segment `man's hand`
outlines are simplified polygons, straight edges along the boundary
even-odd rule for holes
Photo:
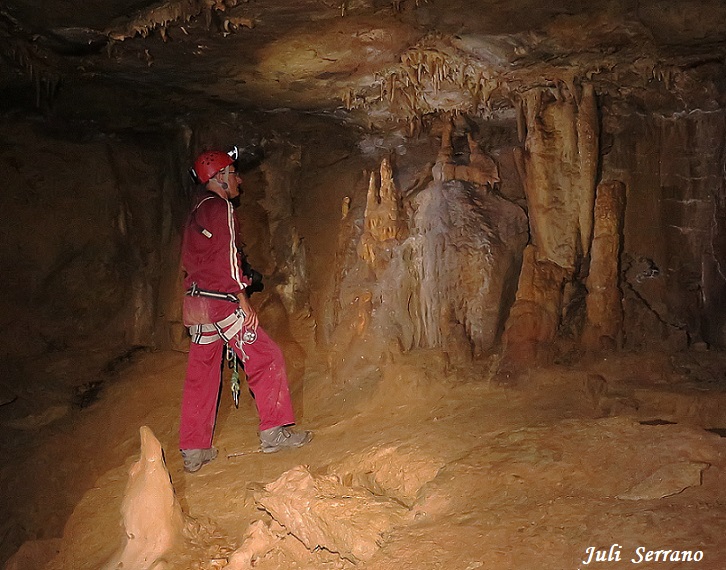
[[[256,331],[259,323],[257,314],[251,305],[248,297],[244,290],[238,294],[237,297],[239,302],[239,306],[245,315],[245,320],[243,321],[243,325],[248,328]]]

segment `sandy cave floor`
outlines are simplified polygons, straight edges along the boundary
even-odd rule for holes
[[[301,425],[317,434],[309,447],[268,455],[257,453],[256,413],[246,392],[237,411],[224,384],[215,441],[221,457],[195,475],[184,474],[176,445],[179,403],[186,356],[179,352],[138,352],[108,362],[107,355],[59,355],[43,362],[46,380],[33,383],[17,399],[0,407],[3,428],[2,511],[11,513],[2,525],[3,555],[26,536],[40,540],[26,543],[22,568],[40,568],[62,546],[76,570],[98,568],[120,543],[120,507],[129,467],[138,455],[140,425],[150,426],[163,446],[172,481],[185,513],[199,520],[206,533],[195,545],[170,557],[169,568],[222,568],[229,553],[240,544],[251,522],[272,520],[254,500],[259,489],[300,464],[314,473],[338,473],[345,485],[367,485],[372,500],[389,499],[404,505],[408,516],[383,535],[377,553],[356,567],[376,569],[473,569],[684,568],[722,570],[726,563],[726,360],[721,352],[611,356],[582,364],[534,370],[516,387],[498,387],[488,376],[493,360],[455,371],[430,352],[411,354],[386,367],[379,382],[332,386],[326,374],[310,368],[293,394]],[[255,561],[255,568],[352,568],[354,564],[323,548],[310,552],[291,536]],[[634,563],[640,546],[648,549],[703,551],[701,562]],[[620,545],[620,561],[583,565],[587,547],[609,550],[612,544]],[[78,383],[96,371],[104,383]]]

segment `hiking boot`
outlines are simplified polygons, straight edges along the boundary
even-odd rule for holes
[[[193,449],[181,450],[184,464],[184,470],[189,473],[193,473],[199,470],[204,465],[210,462],[216,458],[218,453],[217,449],[213,447],[209,448],[203,449]]]
[[[286,427],[280,426],[260,431],[261,451],[265,453],[273,453],[283,448],[300,447],[310,442],[314,434],[310,431],[293,432]]]

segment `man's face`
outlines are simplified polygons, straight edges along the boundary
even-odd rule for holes
[[[219,180],[223,188],[226,183],[227,187],[224,189],[227,195],[227,198],[231,200],[239,196],[240,194],[241,177],[235,170],[234,166],[230,165],[219,173]]]

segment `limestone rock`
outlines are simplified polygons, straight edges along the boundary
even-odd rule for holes
[[[251,524],[246,534],[242,544],[231,556],[225,570],[247,570],[252,568],[255,561],[266,554],[280,539],[264,522],[258,520]]]
[[[623,183],[613,181],[601,183],[598,187],[595,209],[594,233],[591,254],[590,272],[587,281],[587,322],[583,335],[583,343],[590,348],[595,349],[618,348],[621,343],[623,332],[622,292],[619,287],[619,276],[620,270],[619,255],[622,245],[622,231],[624,219],[625,199],[625,188]]]
[[[653,474],[624,493],[617,496],[625,500],[649,500],[662,498],[677,494],[690,487],[701,485],[701,477],[703,470],[707,468],[709,463],[687,461],[668,464],[660,468]]]
[[[415,449],[406,449],[399,446],[386,446],[382,447],[374,447],[364,452],[348,456],[333,469],[345,483],[350,481],[353,486],[362,486],[378,495],[391,497],[409,507],[414,505],[422,488],[429,482],[433,480],[444,466],[443,460],[427,456]]]
[[[48,539],[46,540],[34,540],[25,542],[13,556],[3,565],[3,570],[37,570],[44,567],[60,551],[62,539]]]
[[[32,430],[40,428],[49,424],[67,415],[69,411],[70,407],[66,405],[51,406],[40,412],[33,414],[14,420],[8,421],[4,424],[14,429],[23,430]]]
[[[17,400],[17,394],[3,383],[0,383],[0,407],[11,403]]]
[[[407,510],[395,501],[375,496],[366,490],[346,487],[334,476],[313,476],[305,466],[299,466],[286,472],[275,481],[267,485],[257,496],[257,502],[310,550],[321,548],[337,553],[343,558],[355,562],[368,560],[377,552],[383,541],[383,535],[404,521]]]
[[[141,441],[141,454],[139,460],[131,466],[121,510],[125,535],[119,549],[103,567],[103,570],[127,569],[144,570],[153,568],[158,560],[182,540],[185,527],[185,517],[175,494],[164,460],[161,445],[149,428],[144,426],[140,429]]]

